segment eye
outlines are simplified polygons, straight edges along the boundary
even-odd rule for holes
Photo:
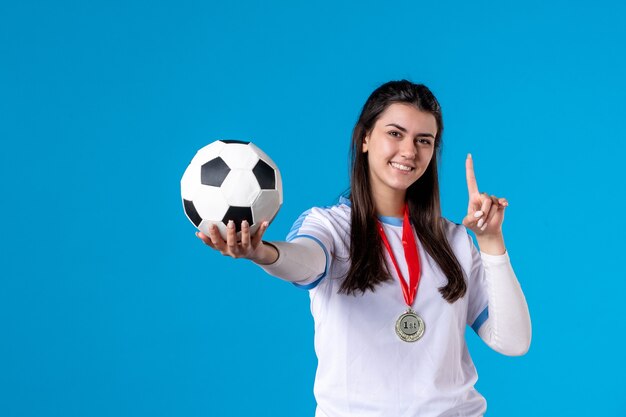
[[[419,138],[418,137],[417,141],[422,144],[427,145],[431,145],[431,141],[429,139]]]
[[[390,131],[389,134],[394,137],[401,137],[400,133],[397,131]]]

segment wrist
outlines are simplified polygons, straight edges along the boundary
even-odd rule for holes
[[[279,254],[278,249],[274,245],[270,243],[265,241],[261,241],[257,250],[257,254],[249,259],[260,265],[269,265],[274,263],[278,260]]]
[[[492,255],[501,255],[506,252],[506,248],[504,242],[503,236],[501,233],[496,235],[477,235],[476,238],[481,251],[487,254]]]

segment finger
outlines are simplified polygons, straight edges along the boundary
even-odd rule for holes
[[[482,201],[483,199],[481,206],[481,211],[485,214],[478,220],[477,227],[481,228],[485,222],[485,220],[489,214],[491,207],[493,203],[491,199],[486,193],[482,193],[481,196]]]
[[[480,219],[471,214],[469,214],[463,219],[462,224],[469,229],[473,229],[475,228],[477,223]]]
[[[204,243],[214,249],[216,249],[215,248],[211,241],[209,237],[205,235],[201,232],[196,232],[196,236]]]
[[[463,223],[466,227],[470,228],[474,228],[479,220],[483,217],[485,213],[481,210],[476,210],[478,211],[470,211],[467,216],[463,219]],[[480,201],[478,205],[479,207],[480,205]]]
[[[478,193],[478,188],[473,165],[473,160],[471,154],[468,153],[466,160],[466,177],[468,190],[468,194],[471,196]]]
[[[490,210],[485,219],[484,223],[480,229],[481,231],[485,231],[488,226],[489,222],[490,223],[497,212],[499,207],[499,203],[497,197],[493,195],[489,196],[489,197],[491,201],[491,205]]]
[[[219,233],[219,229],[218,228],[215,224],[211,224],[209,227],[209,236],[212,243],[215,249],[222,251],[226,250],[226,243],[223,239]]]
[[[268,221],[264,221],[260,226],[252,240],[252,244],[253,248],[256,248],[262,239],[262,237],[269,225]]]
[[[242,249],[245,253],[249,250],[250,246],[250,241],[249,224],[247,220],[243,220],[241,226],[241,241]]]
[[[486,219],[484,224],[481,228],[481,231],[485,231],[488,225],[488,224],[492,223],[494,217],[498,212],[499,208],[501,210],[498,205],[497,202],[498,201],[496,197],[492,195],[491,198],[493,202],[495,200],[496,204],[491,209],[489,214]]]
[[[504,207],[508,206],[508,200],[507,202],[506,198],[499,198],[498,201],[500,206]]]
[[[227,246],[229,251],[233,254],[237,253],[237,241],[235,224],[233,220],[229,220],[227,226]]]

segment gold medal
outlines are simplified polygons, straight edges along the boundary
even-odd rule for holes
[[[396,326],[395,327],[396,333],[400,339],[406,342],[414,342],[418,340],[423,336],[425,329],[425,324],[422,318],[415,313],[410,307],[406,312],[401,315],[396,322]]]

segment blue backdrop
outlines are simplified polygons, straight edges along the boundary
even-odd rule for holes
[[[623,300],[626,278],[620,263],[625,228],[622,213],[626,59],[623,2],[528,1],[505,5],[493,2],[318,2],[73,1],[39,2],[28,0],[0,4],[0,165],[2,185],[0,256],[0,416],[313,416],[315,404],[312,389],[316,364],[308,293],[266,274],[246,261],[228,259],[202,245],[182,211],[179,179],[197,149],[218,138],[252,140],[276,161],[284,178],[284,205],[265,237],[270,240],[283,239],[299,214],[314,205],[332,204],[348,184],[347,163],[350,132],[367,95],[386,80],[406,78],[429,85],[443,106],[445,127],[441,181],[444,216],[460,223],[468,204],[463,161],[471,151],[480,189],[509,199],[504,228],[506,245],[529,304],[533,326],[533,343],[527,356],[512,359],[490,350],[470,329],[467,339],[480,377],[477,387],[487,399],[490,416],[626,416]],[[238,331],[244,321],[250,331]]]

